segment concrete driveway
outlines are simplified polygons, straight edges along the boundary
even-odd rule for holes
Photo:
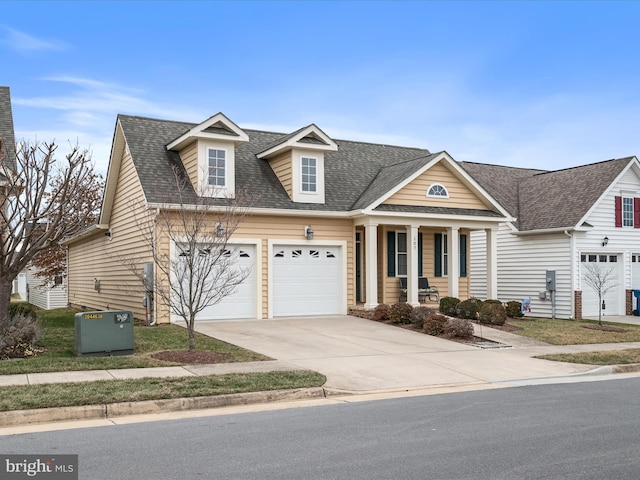
[[[219,321],[200,322],[195,325],[197,331],[235,345],[255,351],[295,366],[320,372],[327,376],[326,388],[358,392],[387,390],[410,389],[435,386],[486,383],[569,374],[586,371],[591,367],[533,359],[523,352],[519,354],[517,349],[484,350],[476,347],[453,342],[364,319],[348,316],[327,316],[255,320]]]

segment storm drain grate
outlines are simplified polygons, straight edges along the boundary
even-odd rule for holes
[[[512,346],[496,342],[486,341],[482,342],[477,342],[470,344],[473,346],[484,349],[495,349],[512,348]]]

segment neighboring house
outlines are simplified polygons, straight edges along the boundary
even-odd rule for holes
[[[593,264],[612,272],[616,286],[605,295],[603,314],[608,315],[629,315],[637,307],[633,289],[640,289],[640,164],[635,156],[555,171],[543,171],[464,162],[459,164],[515,218],[512,222],[501,225],[498,237],[498,281],[497,298],[504,301],[531,298],[532,314],[536,316],[566,318],[598,317],[598,294],[585,283],[586,265]],[[471,232],[471,294],[485,299],[482,252],[485,248],[485,237]],[[556,290],[553,294],[547,289],[547,271],[555,271]]]
[[[347,314],[349,308],[359,304],[370,309],[380,303],[395,303],[399,299],[399,277],[408,277],[407,301],[418,305],[418,277],[425,276],[445,296],[470,297],[469,239],[474,231],[486,240],[484,271],[488,273],[484,296],[497,297],[496,239],[499,225],[514,218],[446,152],[432,153],[427,150],[331,139],[314,123],[289,134],[242,129],[220,112],[199,124],[194,124],[121,115],[117,117],[100,223],[68,242],[68,296],[70,304],[91,309],[129,309],[143,319],[142,297],[130,287],[138,280],[115,259],[123,255],[139,257],[139,268],[151,260],[136,227],[130,201],[142,201],[151,215],[159,209],[169,209],[177,191],[171,166],[183,169],[192,183],[191,198],[195,199],[204,180],[216,185],[223,196],[249,190],[260,197],[229,241],[242,264],[251,268],[251,274],[237,292],[201,314],[200,319],[267,318],[286,316]],[[155,309],[157,322],[171,321],[167,309],[158,304]],[[155,247],[176,250],[159,234]],[[307,237],[308,226],[314,234]]]
[[[2,194],[2,187],[6,185],[6,180],[9,174],[15,172],[15,137],[9,87],[0,86],[0,194]]]
[[[26,286],[25,291],[25,295],[22,299],[43,309],[51,309],[67,307],[67,298],[66,277],[56,277],[52,285],[47,284],[43,284],[43,278],[36,276],[36,269],[33,267],[28,267],[25,271],[18,276],[18,282],[24,273]]]

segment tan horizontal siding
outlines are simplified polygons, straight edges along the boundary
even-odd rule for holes
[[[198,171],[199,167],[198,158],[198,142],[193,142],[182,150],[180,153],[180,157],[186,171],[195,189],[201,184],[198,177],[199,172]]]
[[[293,184],[292,179],[293,175],[292,171],[293,167],[292,162],[292,152],[287,152],[269,161],[270,166],[278,178],[288,194],[290,198],[292,198],[293,192]]]
[[[143,296],[141,283],[124,262],[131,262],[141,269],[143,264],[151,260],[150,255],[145,244],[140,240],[141,236],[134,213],[138,213],[142,223],[143,194],[129,154],[125,154],[122,163],[110,221],[111,231],[110,238],[101,233],[83,241],[70,245],[69,254],[68,297],[70,303],[92,310],[121,309],[133,311],[136,318],[144,318]],[[100,282],[100,292],[94,290],[94,278]]]
[[[438,163],[430,168],[424,173],[397,192],[383,203],[387,204],[421,206],[432,206],[456,208],[486,209],[487,207],[453,172],[442,163]],[[429,188],[436,183],[443,185],[447,190],[450,198],[435,198],[426,196]]]

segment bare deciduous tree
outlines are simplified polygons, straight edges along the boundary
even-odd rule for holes
[[[177,195],[154,213],[138,204],[130,206],[136,214],[136,224],[149,251],[156,271],[150,286],[159,301],[174,315],[182,319],[187,325],[189,350],[195,350],[195,318],[206,308],[217,304],[224,298],[234,293],[239,285],[249,276],[250,270],[238,267],[237,253],[228,248],[229,240],[255,200],[249,194],[236,191],[234,198],[227,198],[221,203],[211,201],[211,196],[205,194],[194,196],[192,186],[179,169],[173,168]],[[119,257],[120,261],[144,284],[150,281],[145,276],[140,259]]]
[[[613,268],[605,268],[596,263],[587,263],[582,265],[585,270],[583,278],[587,286],[594,290],[598,297],[598,306],[599,310],[598,323],[602,327],[602,305],[603,299],[606,293],[617,286],[616,279]]]
[[[89,222],[87,218],[101,205],[92,197],[87,197],[86,191],[95,188],[96,176],[93,172],[94,167],[89,151],[74,145],[62,161],[55,156],[58,146],[54,143],[37,143],[22,143],[13,162],[9,163],[9,158],[0,159],[0,170],[3,174],[0,183],[0,309],[0,331],[7,327],[9,321],[8,312],[13,281],[17,276],[38,253],[56,244],[62,239],[75,235],[85,228]]]

